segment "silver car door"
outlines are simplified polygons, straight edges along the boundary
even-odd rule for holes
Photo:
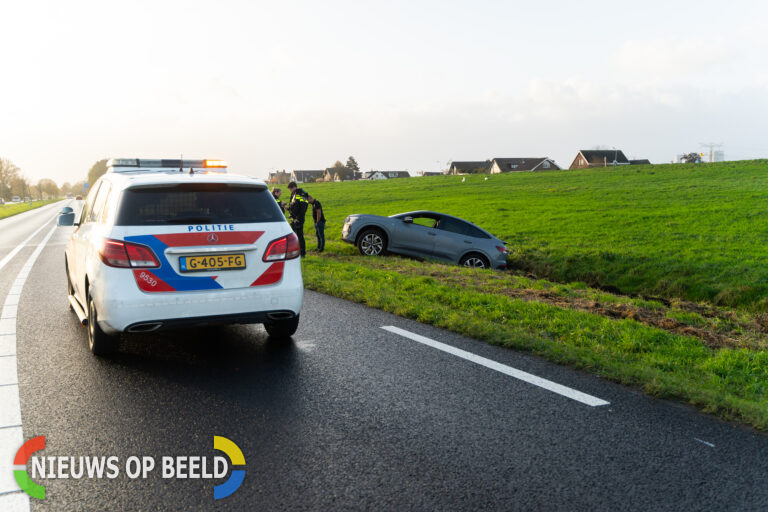
[[[390,249],[397,252],[401,252],[420,257],[433,257],[434,241],[437,235],[437,229],[422,224],[433,224],[437,219],[433,216],[414,216],[412,224],[401,219],[395,219],[395,223],[394,235],[390,241]]]
[[[437,236],[435,237],[434,256],[440,259],[452,262],[458,262],[461,256],[473,248],[477,242],[473,237],[468,235],[469,231],[468,224],[458,219],[450,217],[444,217],[440,219],[437,228]]]

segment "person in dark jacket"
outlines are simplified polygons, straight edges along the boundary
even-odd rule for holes
[[[317,249],[315,250],[319,253],[324,251],[325,239],[324,231],[326,219],[325,220],[322,204],[315,198],[310,196],[307,200],[312,207],[312,215],[314,223],[317,240]]]
[[[300,249],[300,253],[303,258],[306,254],[306,249],[304,237],[304,225],[305,217],[308,206],[308,194],[297,186],[295,182],[290,182],[288,188],[291,192],[291,197],[287,208],[289,213],[291,226],[299,241]]]
[[[272,190],[272,194],[278,205],[283,213],[284,214],[285,214],[286,208],[285,202],[284,202],[279,199],[281,196],[282,190],[279,188],[273,188]]]

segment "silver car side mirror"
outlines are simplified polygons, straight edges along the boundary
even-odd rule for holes
[[[403,218],[403,222],[408,223],[413,223],[413,217],[409,216],[407,216]]]

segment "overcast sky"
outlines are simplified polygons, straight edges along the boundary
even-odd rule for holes
[[[354,154],[363,169],[436,170],[448,161],[505,157],[548,156],[567,167],[580,147],[619,147],[630,157],[668,163],[676,153],[700,150],[699,142],[723,142],[727,160],[768,156],[768,2],[644,1],[625,6],[620,1],[504,2],[480,1],[189,1],[0,1],[0,156],[11,159],[33,180],[48,176],[59,182],[83,179],[93,161],[111,156],[215,158],[228,159],[232,171],[264,177],[270,169],[320,169]]]

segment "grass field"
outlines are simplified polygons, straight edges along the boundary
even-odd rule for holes
[[[488,177],[468,175],[464,184],[458,176],[420,178],[374,182],[355,182],[305,185],[305,189],[320,199],[325,206],[329,239],[338,239],[343,220],[349,213],[373,213],[387,215],[418,209],[430,209],[459,216],[472,221],[508,242],[512,267],[561,282],[582,281],[591,286],[609,286],[626,293],[636,293],[700,301],[758,311],[768,310],[768,160],[696,165],[665,165],[538,173],[513,173]]]
[[[26,203],[7,203],[4,205],[0,205],[0,219],[8,217],[52,203],[60,199],[52,199],[50,200],[43,200],[33,201]]]
[[[326,210],[328,250],[323,256],[310,256],[303,261],[307,287],[362,303],[493,343],[534,353],[627,384],[639,386],[652,395],[680,399],[721,416],[768,429],[768,273],[766,241],[768,221],[764,206],[768,195],[768,160],[701,165],[668,165],[495,176],[441,177],[400,180],[305,185],[305,189],[322,201]],[[467,218],[508,242],[512,272],[480,271],[395,257],[362,258],[353,247],[338,241],[344,217],[352,213],[392,214],[417,209],[431,209]],[[311,222],[307,224],[307,237],[312,248]]]

